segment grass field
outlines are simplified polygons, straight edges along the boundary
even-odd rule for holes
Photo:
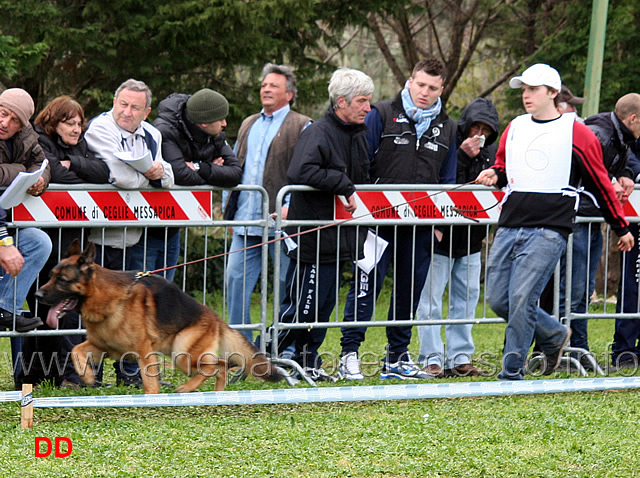
[[[636,391],[619,391],[477,398],[251,406],[147,408],[69,408],[35,409],[34,430],[20,430],[20,406],[16,403],[0,404],[0,476],[49,477],[623,477],[640,476],[639,427],[640,399]],[[480,325],[473,328],[478,356],[489,361],[483,365],[497,370],[505,325]],[[65,458],[34,458],[34,444],[36,437],[69,437],[74,445],[71,455]],[[590,345],[603,362],[614,330],[612,320],[593,320],[590,325]],[[120,387],[80,391],[58,390],[44,386],[35,396],[97,395],[141,392]],[[383,327],[369,329],[363,351],[381,357],[386,339]],[[0,340],[0,390],[13,388],[8,361],[9,340]],[[323,347],[327,358],[337,357],[340,331],[332,328]],[[268,385],[252,379],[228,386],[228,390],[277,388],[287,385]],[[367,367],[372,377],[363,382],[367,385],[382,384],[375,374],[378,364]],[[446,379],[457,382],[495,380],[491,377]],[[184,378],[169,371],[166,379],[179,385]],[[106,383],[114,383],[111,366],[106,366]],[[568,373],[557,373],[549,378],[567,378]],[[208,381],[201,390],[212,390]],[[417,339],[410,349],[417,352]]]

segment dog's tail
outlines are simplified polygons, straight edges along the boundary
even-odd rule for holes
[[[274,365],[264,353],[263,353],[241,333],[228,327],[225,327],[220,345],[220,357],[226,359],[231,367],[239,367],[246,374],[250,374],[259,379],[269,382],[277,382],[283,378]]]

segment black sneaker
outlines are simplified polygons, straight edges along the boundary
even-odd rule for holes
[[[587,355],[582,355],[580,358],[580,363],[585,370],[586,371],[594,371],[596,370],[593,363],[592,362]],[[596,365],[602,370],[603,368],[602,364],[598,363],[594,356],[592,356],[595,361]]]
[[[546,359],[543,363],[544,366],[542,371],[542,375],[549,375],[555,371],[560,364],[563,355],[564,349],[568,343],[570,339],[572,331],[569,327],[565,327],[566,331],[566,334],[560,347],[550,353],[545,353]]]
[[[143,383],[140,375],[135,375],[131,376],[117,376],[116,386],[125,386],[129,387],[130,386],[139,389],[143,387]]]
[[[41,319],[37,317],[28,318],[21,315],[16,315],[15,322],[15,331],[20,333],[27,332],[44,324]],[[13,330],[13,313],[3,309],[0,309],[0,328],[5,329]]]
[[[133,376],[118,377],[116,382],[117,386],[131,386],[139,389],[144,387],[142,379],[138,374]],[[159,385],[161,386],[173,388],[172,383],[159,379]]]
[[[633,369],[637,370],[640,366],[640,362],[637,355],[626,354],[617,358],[614,362],[615,369]]]

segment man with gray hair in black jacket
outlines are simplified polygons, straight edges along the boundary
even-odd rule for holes
[[[366,135],[368,129],[364,124],[365,117],[371,109],[370,102],[374,89],[373,80],[361,71],[341,67],[333,73],[329,85],[330,107],[321,119],[312,124],[301,133],[288,170],[289,183],[308,185],[320,190],[319,192],[297,191],[292,193],[288,219],[324,221],[333,219],[335,196],[344,196],[348,213],[356,211],[355,184],[369,183],[369,164]],[[344,263],[357,260],[356,253],[362,253],[366,231],[347,226],[327,228],[298,236],[298,247],[289,253],[291,260],[287,274],[286,296],[281,305],[280,321],[285,323],[298,322],[310,323],[327,322],[336,304],[336,288]],[[326,336],[326,328],[290,329],[281,334],[279,348],[283,350],[295,343],[295,359],[313,380],[336,381],[320,368],[322,361],[317,351]],[[311,227],[300,227],[302,233]],[[298,232],[296,227],[289,232]]]

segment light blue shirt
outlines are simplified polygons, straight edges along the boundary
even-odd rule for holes
[[[286,105],[269,116],[262,110],[260,116],[254,123],[249,132],[247,140],[247,150],[241,184],[262,186],[265,165],[269,149],[273,140],[290,110],[290,106]],[[234,219],[238,221],[249,221],[262,219],[262,195],[256,191],[241,191],[238,198],[238,207]],[[262,236],[262,229],[258,227],[241,227],[235,226],[233,232],[242,235]],[[234,145],[234,153],[237,154],[238,144]]]

